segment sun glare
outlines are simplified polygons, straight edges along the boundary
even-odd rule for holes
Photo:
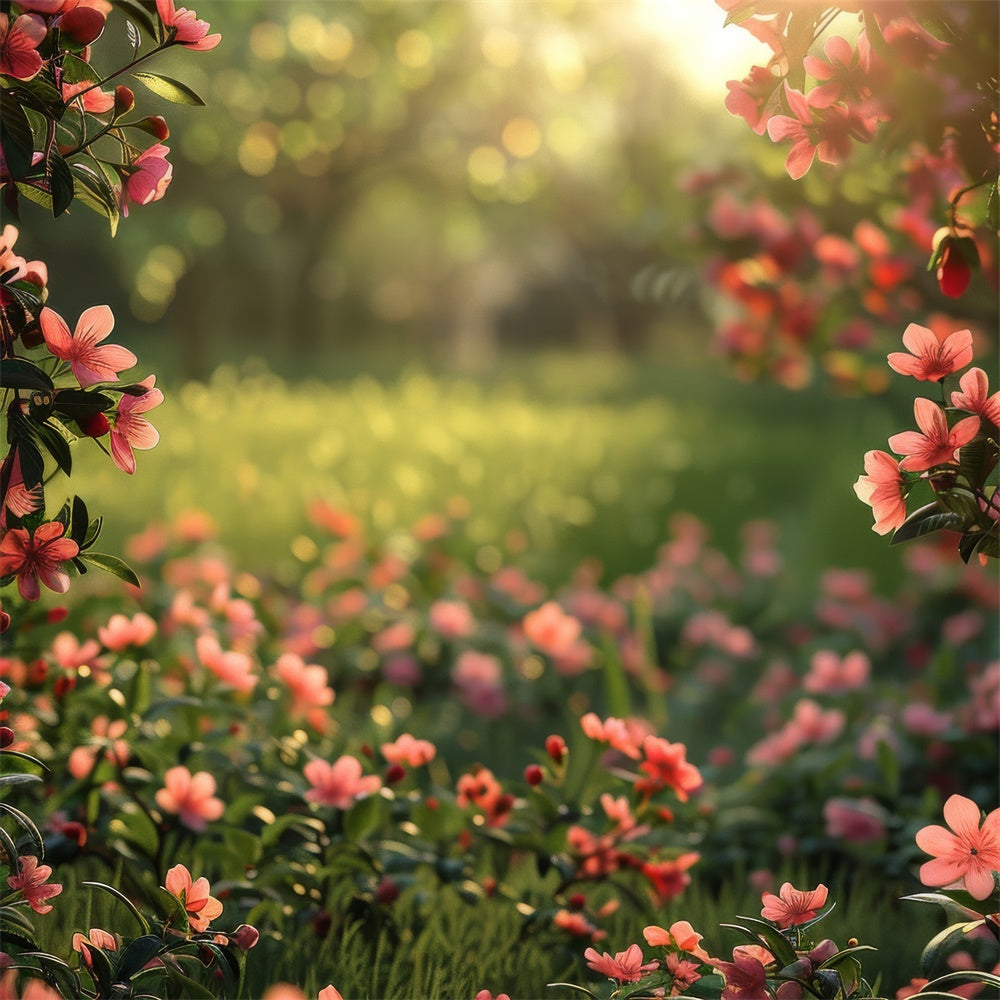
[[[725,26],[725,12],[711,0],[637,0],[634,13],[638,29],[660,36],[692,89],[707,96],[718,97],[725,94],[725,81],[744,78],[753,64],[765,65],[771,54],[768,47],[735,25]]]

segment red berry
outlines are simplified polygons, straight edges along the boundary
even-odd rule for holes
[[[561,764],[566,753],[567,749],[565,741],[561,736],[555,734],[548,736],[545,742],[545,747],[546,751],[555,764]]]
[[[937,277],[942,293],[950,297],[958,298],[966,291],[971,279],[971,268],[963,253],[953,244],[949,244],[943,251],[937,270]]]
[[[405,768],[398,764],[392,764],[387,770],[385,774],[385,785],[390,786],[398,783],[404,779],[407,773]]]
[[[110,431],[110,426],[106,416],[103,412],[98,411],[88,416],[78,419],[77,423],[82,433],[87,437],[97,438],[102,436]]]
[[[526,767],[524,771],[524,778],[529,785],[536,786],[540,785],[544,779],[544,774],[541,767],[536,764],[531,764]]]

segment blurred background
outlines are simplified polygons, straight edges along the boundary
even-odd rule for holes
[[[771,383],[739,380],[715,350],[713,291],[703,277],[708,252],[697,238],[703,208],[691,194],[690,175],[740,164],[764,177],[774,204],[790,211],[806,197],[836,213],[828,193],[839,175],[819,170],[798,184],[784,178],[784,152],[725,111],[726,79],[739,79],[769,53],[709,0],[565,0],[207,2],[197,8],[224,42],[210,53],[169,51],[153,69],[186,81],[206,102],[204,109],[152,103],[171,125],[172,185],[165,200],[133,211],[114,237],[83,207],[54,223],[31,205],[23,253],[48,261],[53,303],[67,318],[98,301],[110,303],[118,320],[113,339],[139,355],[138,378],[154,371],[168,399],[151,417],[163,440],[145,455],[123,501],[121,475],[96,451],[86,456],[87,494],[108,516],[109,552],[148,522],[203,508],[251,566],[292,564],[309,531],[304,509],[317,495],[362,517],[382,534],[405,529],[429,510],[462,519],[472,559],[522,558],[553,579],[590,555],[613,574],[647,567],[674,511],[693,510],[726,546],[752,518],[776,518],[807,576],[832,562],[853,561],[888,579],[899,576],[899,554],[870,532],[871,515],[851,490],[865,453],[912,420],[912,388],[845,396],[820,383],[796,393]],[[864,205],[879,175],[863,158],[846,190]],[[101,44],[127,52],[125,24],[114,14]]]

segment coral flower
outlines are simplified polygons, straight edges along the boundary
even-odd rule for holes
[[[179,864],[168,870],[165,881],[165,888],[181,902],[187,913],[190,925],[195,931],[202,932],[207,929],[211,921],[223,912],[222,902],[210,895],[210,884],[204,876],[194,880],[186,867]]]
[[[59,884],[44,884],[53,872],[49,865],[39,865],[37,857],[33,856],[19,857],[19,874],[11,875],[6,879],[10,888],[21,892],[33,910],[41,915],[52,911],[52,906],[44,901],[61,893],[63,887]]]
[[[654,736],[647,736],[641,746],[646,758],[639,767],[649,775],[649,781],[644,781],[642,787],[651,791],[666,786],[672,787],[680,802],[687,801],[690,793],[697,791],[703,785],[703,780],[697,768],[686,760],[686,746],[682,743],[671,743],[664,739]]]
[[[351,808],[355,801],[376,791],[381,786],[381,779],[376,775],[362,776],[362,765],[354,756],[344,755],[332,764],[320,759],[311,760],[305,765],[304,776],[313,787],[304,794],[307,800],[345,810]]]
[[[642,964],[642,951],[638,944],[632,944],[625,951],[618,953],[613,957],[607,953],[600,954],[593,948],[586,949],[584,955],[590,968],[620,982],[637,982],[647,973],[658,967],[658,961]]]
[[[74,375],[81,386],[85,388],[100,382],[117,382],[121,371],[132,368],[137,362],[136,356],[126,348],[115,345],[99,345],[114,328],[114,316],[107,305],[89,307],[80,315],[72,336],[65,321],[52,309],[44,308],[38,318],[47,347],[53,355],[70,363]]]
[[[989,387],[987,374],[976,366],[967,372],[959,380],[960,390],[951,392],[951,402],[953,407],[976,414],[996,426],[1000,425],[1000,391],[988,396]]]
[[[919,396],[914,402],[914,415],[920,431],[907,431],[894,435],[888,439],[889,446],[896,453],[905,456],[900,463],[900,468],[909,471],[923,471],[935,466],[955,462],[960,448],[970,442],[977,434],[980,424],[980,418],[976,416],[965,417],[949,429],[944,411],[933,401]]]
[[[684,952],[705,962],[710,961],[709,956],[699,944],[703,936],[695,932],[691,924],[687,920],[675,921],[668,930],[656,925],[647,926],[643,931],[645,939],[649,945],[655,947],[660,946]]]
[[[208,34],[210,26],[208,22],[198,19],[195,12],[183,7],[175,9],[173,0],[156,0],[157,13],[165,26],[174,29],[172,43],[180,44],[194,51],[207,51],[216,47],[221,40],[221,34]]]
[[[436,754],[436,746],[429,741],[415,738],[410,733],[404,733],[394,742],[388,742],[382,745],[381,750],[382,754],[389,763],[400,764],[406,764],[412,767],[422,766],[432,760]]]
[[[579,637],[581,632],[581,623],[573,616],[566,614],[556,602],[548,601],[524,617],[522,625],[525,636],[536,646],[547,654],[557,656],[570,649]]]
[[[733,951],[733,962],[725,962],[717,960],[712,963],[724,976],[725,986],[720,996],[720,1000],[758,1000],[769,995],[766,983],[766,969],[758,959],[738,948]]]
[[[919,380],[938,381],[969,364],[973,358],[972,335],[969,330],[956,331],[942,341],[928,328],[911,323],[904,332],[902,338],[903,344],[910,353],[894,352],[887,356],[888,365],[899,374],[910,375]]]
[[[954,793],[944,804],[944,818],[951,830],[934,824],[917,831],[916,842],[921,850],[936,857],[920,866],[920,879],[926,886],[947,886],[962,880],[968,892],[978,900],[986,899],[994,890],[996,885],[994,873],[1000,872],[1000,809],[991,810],[980,827],[980,809],[972,800]]]
[[[142,396],[124,395],[119,403],[110,435],[111,452],[113,460],[119,469],[129,474],[134,474],[136,464],[133,449],[150,450],[159,442],[159,433],[141,414],[161,404],[163,400],[163,393],[155,387],[155,376],[151,375],[139,383],[148,390]]]
[[[7,531],[0,542],[0,575],[17,574],[18,590],[24,600],[35,601],[40,597],[40,583],[57,593],[64,593],[69,589],[70,579],[69,574],[61,568],[62,564],[78,555],[79,549],[75,541],[62,537],[66,528],[61,522],[47,522],[38,526],[32,534],[21,528],[12,528]]]
[[[906,485],[900,473],[899,462],[891,455],[878,449],[866,452],[864,459],[865,475],[860,476],[854,485],[855,493],[861,501],[871,506],[875,521],[872,530],[883,536],[901,526],[907,517],[906,500]]]
[[[22,14],[11,24],[8,14],[4,13],[0,15],[0,74],[22,80],[31,80],[42,68],[43,60],[37,49],[48,33],[42,18],[34,14]]]
[[[120,613],[112,615],[106,625],[98,627],[98,636],[105,647],[116,652],[121,652],[132,646],[139,648],[144,647],[157,633],[157,623],[147,614],[139,612],[131,619]]]
[[[331,984],[319,991],[317,1000],[343,1000],[343,999],[339,991]]]
[[[99,928],[91,928],[88,936],[78,932],[72,935],[72,950],[79,952],[85,964],[91,969],[94,962],[90,951],[91,947],[100,949],[104,951],[117,951],[117,940],[111,933]]]
[[[155,799],[160,808],[169,813],[178,814],[181,822],[191,830],[201,832],[206,828],[207,822],[219,819],[225,810],[224,802],[215,796],[216,784],[214,777],[207,772],[201,771],[193,774],[184,767],[179,765],[167,770],[164,776],[165,787],[156,792]]]
[[[790,882],[785,882],[779,890],[778,896],[768,892],[762,894],[763,907],[761,913],[764,918],[773,922],[780,928],[786,928],[812,920],[825,903],[828,895],[827,886],[820,884],[812,891],[795,889]]]
[[[121,206],[122,214],[127,217],[129,201],[141,206],[149,204],[162,198],[172,179],[172,166],[167,159],[169,148],[160,142],[146,149],[136,157],[132,164],[133,171],[123,181],[121,197]]]

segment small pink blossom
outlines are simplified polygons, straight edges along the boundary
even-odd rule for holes
[[[961,376],[959,383],[960,390],[951,392],[951,402],[953,407],[973,413],[996,426],[1000,425],[1000,391],[989,394],[988,375],[981,369],[975,366]]]
[[[222,681],[239,691],[251,691],[258,681],[254,671],[254,662],[249,655],[235,650],[223,651],[214,633],[206,632],[197,637],[195,643],[198,656],[202,664],[206,667]]]
[[[215,48],[221,40],[221,34],[208,34],[210,27],[209,23],[198,19],[195,12],[183,7],[175,8],[173,0],[156,0],[157,12],[163,24],[167,27],[173,29],[172,41],[194,51],[207,51]]]
[[[85,388],[100,382],[118,382],[120,372],[134,367],[138,359],[131,351],[121,346],[100,344],[111,332],[114,326],[114,317],[110,308],[105,305],[89,307],[80,315],[72,336],[66,323],[53,309],[43,308],[39,317],[39,321],[46,345],[53,355],[70,363],[74,375],[81,386]]]
[[[863,651],[855,650],[845,654],[843,658],[831,650],[818,650],[811,658],[809,671],[803,680],[803,689],[811,693],[820,693],[835,694],[857,689],[865,686],[869,680],[871,665],[870,659]]]
[[[312,787],[305,794],[306,800],[341,809],[350,809],[356,800],[367,796],[378,790],[381,785],[381,779],[376,775],[363,776],[361,763],[354,756],[344,755],[332,764],[318,758],[310,761],[305,765],[304,776]]]
[[[43,19],[35,14],[23,13],[11,23],[8,14],[2,13],[0,17],[0,75],[8,76],[19,80],[30,80],[39,72],[43,64],[43,59],[36,49],[46,38],[47,30]]]
[[[900,463],[900,468],[907,471],[918,471],[927,470],[937,466],[956,462],[958,451],[975,437],[980,427],[980,418],[976,416],[965,417],[949,428],[943,409],[931,400],[919,396],[914,402],[914,416],[920,431],[907,431],[891,436],[888,441],[890,448],[898,454],[905,456]]]
[[[902,525],[907,516],[906,499],[906,484],[900,472],[899,463],[891,454],[878,450],[867,451],[864,459],[865,475],[860,476],[854,485],[855,492],[859,499],[871,506],[875,520],[872,530],[882,536]]]
[[[701,946],[702,935],[695,932],[691,924],[687,920],[675,921],[668,930],[655,925],[647,926],[643,931],[644,938],[651,947],[662,947],[683,952],[706,962],[710,960],[708,954]]]
[[[179,765],[167,770],[164,776],[165,787],[157,791],[155,797],[157,804],[166,812],[179,815],[181,823],[197,833],[205,830],[208,822],[217,820],[223,815],[225,808],[223,801],[215,796],[216,782],[212,774],[202,771],[193,774],[186,768]]]
[[[557,656],[568,651],[576,642],[581,632],[581,625],[578,619],[565,613],[555,601],[548,601],[535,610],[525,615],[522,624],[525,637],[538,648],[549,655]]]
[[[179,864],[168,870],[165,881],[165,888],[180,901],[186,910],[190,926],[197,932],[205,932],[212,920],[221,915],[223,908],[222,903],[210,895],[211,887],[206,878],[200,877],[194,880],[186,867]]]
[[[463,601],[437,600],[431,604],[428,614],[430,627],[441,636],[447,639],[463,638],[471,635],[475,628],[475,620],[467,604]]]
[[[147,391],[138,397],[127,393],[120,400],[110,432],[110,439],[112,459],[119,469],[129,474],[134,474],[136,464],[133,449],[147,450],[155,447],[159,440],[159,434],[142,414],[164,402],[162,392],[155,388],[155,375],[150,375],[140,383]]]
[[[885,809],[869,796],[858,799],[835,797],[827,800],[823,807],[823,815],[825,823],[825,832],[829,836],[857,844],[864,844],[882,841],[886,836],[889,817]]]
[[[645,975],[659,966],[656,961],[643,964],[642,950],[638,944],[631,944],[628,949],[613,956],[607,953],[600,954],[593,948],[586,949],[584,955],[590,968],[620,982],[637,982]]]
[[[761,914],[764,918],[773,922],[780,928],[786,928],[812,920],[827,902],[828,888],[820,883],[815,890],[799,890],[794,888],[790,882],[784,882],[780,888],[777,896],[769,892],[763,892],[762,897],[763,906]]]
[[[79,548],[74,540],[63,537],[66,528],[60,521],[42,523],[31,533],[25,528],[12,528],[7,530],[0,541],[0,575],[16,574],[19,593],[24,600],[35,601],[40,598],[40,583],[56,593],[65,593],[70,587],[70,576],[62,567],[65,562],[77,556]]]
[[[329,673],[325,667],[315,664],[306,664],[302,657],[295,653],[284,653],[273,666],[273,673],[288,689],[292,695],[292,704],[291,711],[294,716],[307,716],[311,718],[313,711],[334,704],[335,692],[329,684]]]
[[[84,962],[88,967],[92,967],[93,961],[90,949],[91,947],[100,949],[104,951],[117,951],[117,941],[113,934],[99,928],[91,928],[88,935],[80,933],[74,933],[72,937],[72,950],[79,952]]]
[[[381,747],[382,756],[390,763],[397,764],[406,764],[411,767],[416,767],[429,763],[436,756],[436,747],[430,741],[414,738],[410,733],[404,733],[394,742],[384,743]]]
[[[122,652],[131,647],[140,648],[148,644],[157,632],[156,622],[147,614],[139,612],[130,619],[125,615],[120,613],[112,615],[107,624],[98,628],[98,636],[105,647],[116,652]]]
[[[319,991],[317,1000],[343,1000],[343,999],[339,991],[331,984]]]
[[[982,821],[980,810],[974,801],[958,794],[952,794],[944,804],[944,818],[950,829],[937,825],[923,827],[916,835],[917,846],[926,853],[934,856],[933,860],[924,863],[920,869],[920,879],[925,885],[944,888],[961,882],[972,896],[980,901],[986,899],[996,890],[995,873],[1000,873],[1000,809],[994,809]]]
[[[911,322],[902,335],[903,344],[910,353],[894,352],[887,356],[888,365],[898,373],[911,376],[918,380],[938,381],[969,364],[973,357],[972,333],[968,330],[956,331],[941,339],[930,329]]]
[[[128,216],[128,202],[143,206],[163,198],[172,179],[172,166],[167,159],[170,149],[162,143],[156,143],[139,154],[131,164],[131,170],[123,181],[121,196],[121,209],[123,216]]]
[[[62,83],[61,87],[63,100],[66,105],[78,100],[82,103],[84,111],[94,114],[103,114],[113,109],[115,105],[115,95],[93,86],[93,82],[89,80],[83,80],[76,83]]]
[[[639,741],[630,729],[625,721],[614,717],[609,717],[602,722],[595,712],[584,714],[580,721],[582,730],[587,737],[598,742],[609,743],[611,747],[631,758],[637,760],[642,756],[639,746]]]
[[[44,902],[48,899],[60,894],[63,888],[61,884],[45,884],[53,872],[49,865],[39,865],[36,856],[24,856],[19,858],[19,873],[8,876],[7,881],[10,888],[21,892],[33,910],[41,915],[52,911],[52,905]]]

